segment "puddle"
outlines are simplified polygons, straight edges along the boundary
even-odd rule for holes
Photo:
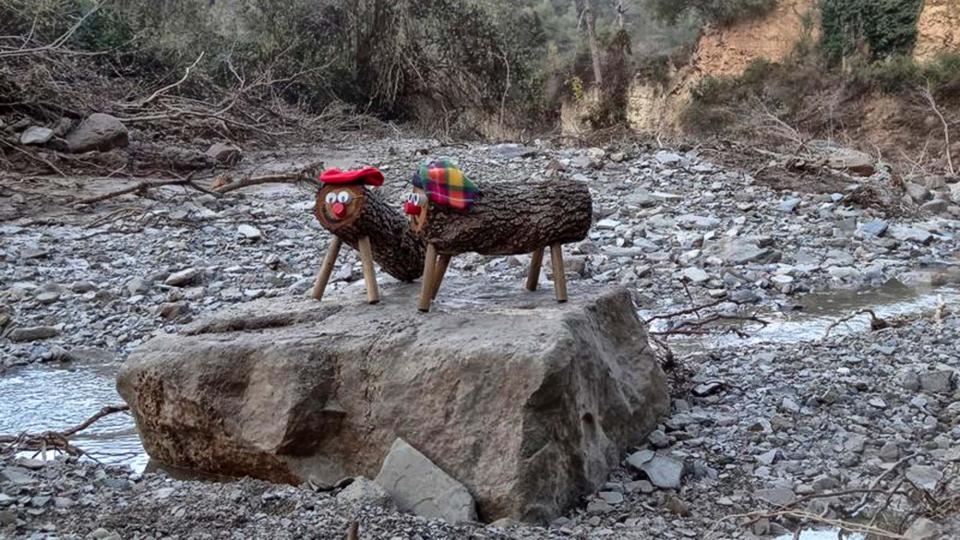
[[[70,367],[34,366],[9,371],[0,377],[0,433],[14,435],[24,432],[34,433],[49,430],[63,430],[81,423],[106,405],[123,404],[122,400],[115,390],[114,379],[119,364],[84,364]],[[135,430],[133,419],[127,414],[119,413],[103,418],[71,439],[73,443],[94,458],[106,464],[127,465],[139,472],[143,471],[149,461]],[[23,455],[32,456],[34,451]]]
[[[871,309],[879,318],[888,319],[933,314],[941,303],[954,310],[960,305],[960,287],[953,285],[937,287],[908,287],[894,279],[883,286],[864,290],[834,290],[808,294],[796,300],[796,306],[786,311],[765,308],[757,312],[757,316],[769,323],[765,328],[756,323],[738,323],[738,327],[744,331],[745,337],[729,332],[725,333],[717,332],[702,336],[673,336],[669,341],[676,352],[692,352],[701,351],[705,348],[720,348],[766,344],[809,342],[822,339],[830,328],[830,336],[840,336],[868,332],[870,328],[870,316],[865,314],[831,327],[839,320],[865,309]],[[650,326],[653,331],[667,330],[667,321],[656,321]],[[748,307],[740,315],[749,315],[753,313]],[[652,313],[642,312],[641,317],[651,317]]]

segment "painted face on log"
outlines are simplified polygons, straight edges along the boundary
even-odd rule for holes
[[[342,185],[330,184],[323,187],[319,193],[315,210],[315,214],[323,226],[331,231],[354,222],[361,214],[365,198],[365,188],[361,185]]]
[[[407,195],[404,204],[404,212],[410,219],[412,231],[421,232],[426,225],[429,207],[429,201],[425,192],[419,188],[414,188],[412,192]]]

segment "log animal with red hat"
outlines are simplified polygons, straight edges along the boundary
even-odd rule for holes
[[[592,199],[586,183],[557,179],[537,182],[491,183],[481,189],[450,160],[442,159],[424,163],[412,177],[413,189],[404,203],[404,212],[409,216],[412,229],[426,241],[422,288],[418,309],[428,312],[452,257],[467,252],[500,256],[532,253],[532,260],[526,286],[529,291],[537,290],[544,249],[550,248],[556,300],[565,303],[567,296],[562,251],[562,244],[583,240],[587,235],[592,222]]]
[[[384,176],[377,168],[369,167],[359,170],[345,171],[330,169],[321,174],[322,187],[318,193],[314,212],[321,225],[334,235],[317,276],[312,294],[315,299],[321,300],[334,267],[343,241],[358,251],[360,255],[369,303],[377,303],[380,298],[374,267],[375,260],[384,271],[401,281],[413,281],[421,276],[425,247],[424,240],[412,232],[402,214],[386,202],[376,188],[383,184]]]

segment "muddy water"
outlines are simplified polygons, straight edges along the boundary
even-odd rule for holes
[[[953,309],[960,305],[960,287],[953,285],[909,287],[893,281],[882,287],[863,291],[833,291],[811,294],[799,299],[795,305],[782,309],[765,308],[757,315],[771,323],[763,329],[751,324],[742,328],[749,336],[744,338],[730,333],[719,333],[692,338],[674,337],[670,339],[671,347],[679,354],[698,352],[706,349],[772,343],[790,343],[820,340],[835,321],[863,309],[871,309],[881,318],[931,316],[941,304]],[[115,361],[103,360],[76,363],[68,366],[34,365],[0,375],[0,435],[65,429],[83,421],[105,405],[123,403],[115,389],[115,377],[119,364]],[[129,415],[117,414],[106,418],[75,437],[74,442],[96,459],[106,463],[129,465],[140,472],[149,464]],[[869,331],[869,317],[864,315],[832,328],[831,336]],[[658,321],[652,329],[664,329],[663,323]]]

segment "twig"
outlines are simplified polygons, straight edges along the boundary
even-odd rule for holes
[[[956,172],[953,165],[951,154],[951,147],[950,140],[949,125],[938,107],[935,99],[932,93],[928,81],[926,88],[921,91],[921,95],[925,98],[931,108],[940,120],[943,127],[945,142],[945,151],[948,167],[949,174],[955,176]]]
[[[15,57],[24,56],[44,52],[54,51],[62,47],[85,22],[90,17],[102,8],[110,0],[101,0],[88,12],[81,17],[72,27],[50,44],[39,47],[27,49],[23,48],[10,51],[0,51],[0,58]]]
[[[913,453],[906,456],[897,462],[889,469],[880,474],[870,485],[870,489],[874,491],[882,480],[882,479],[892,472],[895,471],[908,461],[916,457],[917,453]],[[869,498],[869,494],[865,494],[858,503],[851,511],[846,513],[852,517],[856,517],[867,505]]]
[[[9,147],[33,160],[38,161],[43,163],[62,177],[66,178],[67,176],[64,172],[48,160],[39,156],[34,155],[27,151],[5,141],[1,140],[0,141],[3,145]]]
[[[174,83],[164,87],[156,91],[146,99],[138,104],[136,105],[139,107],[145,106],[168,91],[173,89],[179,86],[187,80],[192,69],[196,67],[205,55],[205,51],[201,51],[201,52],[195,61],[191,65],[187,67],[181,79]]]
[[[129,406],[125,405],[105,406],[98,412],[80,424],[62,431],[47,431],[36,434],[22,433],[16,436],[0,435],[0,444],[7,445],[3,450],[8,451],[24,448],[29,449],[38,449],[45,453],[49,447],[76,456],[85,455],[84,451],[70,444],[69,438],[86,429],[96,422],[109,415],[129,411]]]

